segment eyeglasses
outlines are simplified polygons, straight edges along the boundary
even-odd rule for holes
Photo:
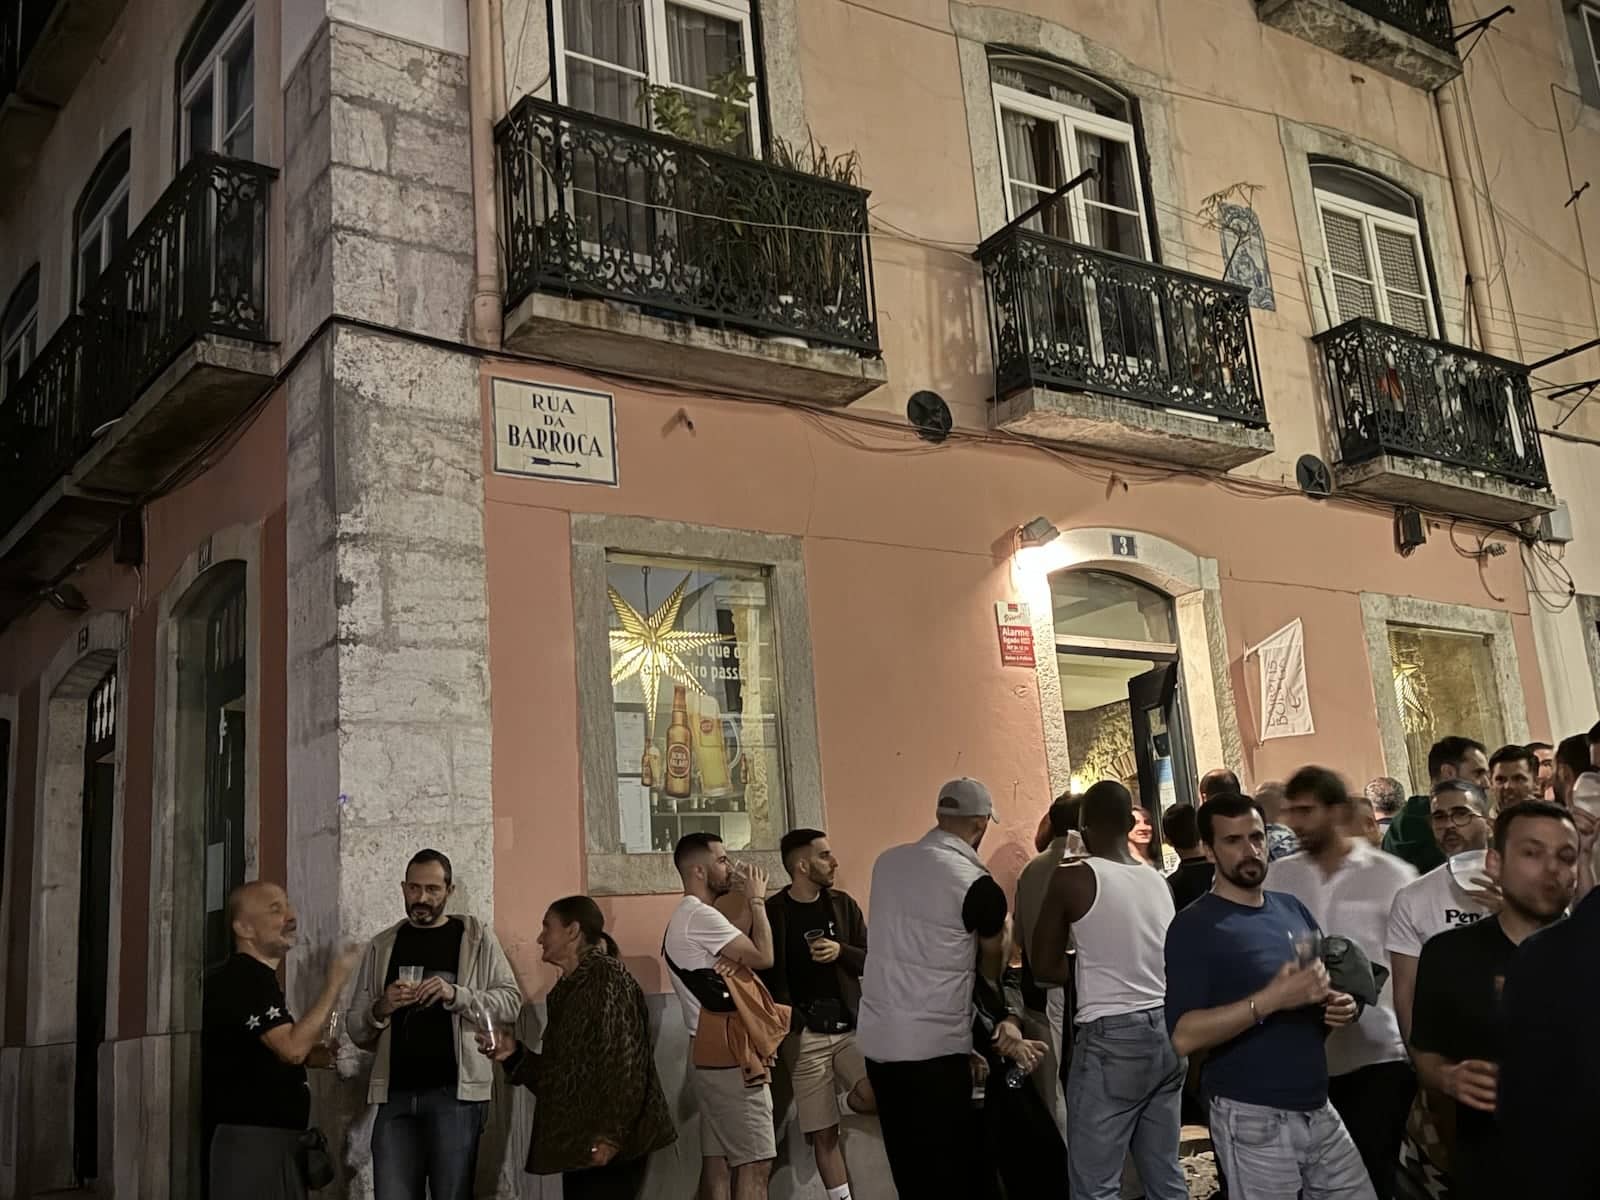
[[[1468,807],[1456,807],[1446,811],[1434,811],[1430,813],[1430,822],[1435,827],[1443,827],[1447,825],[1452,825],[1456,827],[1464,827],[1468,825],[1475,819],[1480,818],[1482,814]]]

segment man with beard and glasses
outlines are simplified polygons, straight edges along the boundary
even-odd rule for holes
[[[1348,830],[1351,801],[1344,780],[1332,771],[1310,765],[1300,770],[1288,781],[1285,817],[1299,839],[1303,852],[1272,864],[1269,877],[1274,889],[1298,898],[1326,932],[1342,936],[1358,945],[1370,963],[1387,967],[1386,924],[1396,893],[1417,876],[1413,868]],[[1393,1009],[1391,992],[1386,984],[1379,992],[1377,1004],[1366,1007],[1356,1022],[1334,1031],[1326,1041],[1330,1099],[1360,1152],[1378,1200],[1391,1200],[1407,1116],[1415,1093],[1415,1079]]]
[[[250,1196],[251,1200],[304,1200],[308,1190],[300,1168],[301,1138],[309,1123],[310,1099],[305,1065],[324,1042],[327,1024],[361,949],[355,944],[334,953],[319,997],[297,1021],[290,1012],[276,973],[299,939],[296,913],[281,886],[258,880],[236,888],[226,900],[226,913],[236,952],[205,980],[201,1051],[202,1125],[208,1157],[209,1195],[215,1199]]]
[[[1428,872],[1441,864],[1444,856],[1429,830],[1430,801],[1428,796],[1412,796],[1405,804],[1385,835],[1382,849],[1408,861],[1421,872]],[[1487,752],[1481,743],[1466,737],[1450,736],[1439,740],[1430,748],[1427,763],[1431,789],[1441,783],[1456,780],[1466,781],[1487,792],[1490,780]]]
[[[1210,1051],[1202,1070],[1202,1090],[1210,1102],[1210,1128],[1220,1170],[1227,1177],[1231,1200],[1282,1200],[1302,1194],[1315,1200],[1373,1200],[1374,1192],[1359,1152],[1329,1099],[1324,1029],[1346,1026],[1358,1015],[1354,998],[1332,990],[1316,948],[1321,930],[1304,905],[1291,896],[1262,889],[1268,872],[1265,821],[1254,801],[1234,795],[1209,800],[1198,812],[1201,839],[1217,869],[1213,889],[1176,915],[1165,938],[1166,1024],[1179,1055]]]
[[[1539,765],[1534,753],[1524,746],[1512,744],[1501,747],[1490,757],[1491,789],[1497,811],[1503,812],[1512,805],[1541,798],[1538,780]]]
[[[1487,794],[1476,785],[1459,778],[1437,784],[1430,799],[1430,825],[1438,847],[1449,860],[1401,888],[1396,894],[1389,915],[1384,945],[1392,974],[1394,1008],[1403,1035],[1409,1036],[1417,963],[1424,945],[1437,934],[1471,924],[1494,911],[1499,901],[1481,866],[1475,866],[1470,854],[1482,855],[1489,843],[1491,827]]]
[[[758,866],[734,867],[719,836],[698,831],[679,838],[673,859],[683,884],[683,897],[669,920],[661,947],[690,1037],[689,1082],[700,1116],[702,1165],[699,1200],[762,1200],[767,1196],[771,1164],[777,1153],[769,1083],[747,1088],[741,1067],[697,1067],[693,1061],[693,1046],[703,1007],[713,1012],[735,1012],[733,1001],[717,969],[720,960],[761,972],[774,966],[774,941],[765,900],[767,877]],[[736,888],[748,902],[752,932],[743,934],[713,904]]]
[[[408,862],[401,888],[407,918],[372,938],[363,959],[345,1024],[353,1044],[374,1052],[367,1102],[379,1106],[371,1136],[376,1200],[470,1200],[485,1109],[493,1090],[493,1062],[477,1052],[474,1032],[485,1018],[508,1026],[516,1020],[522,1005],[521,990],[494,932],[474,916],[446,914],[455,887],[449,858],[435,849],[422,849]]]
[[[1504,899],[1497,916],[1440,934],[1425,945],[1419,962],[1410,1043],[1422,1083],[1456,1101],[1456,1125],[1451,1152],[1453,1195],[1468,1200],[1490,1200],[1519,1192],[1521,1163],[1505,1161],[1495,1115],[1503,1040],[1501,993],[1518,946],[1531,935],[1561,919],[1575,896],[1580,840],[1570,814],[1558,807],[1535,801],[1514,806],[1498,816],[1486,867]],[[1581,1154],[1580,1146],[1569,1146],[1566,1153]]]

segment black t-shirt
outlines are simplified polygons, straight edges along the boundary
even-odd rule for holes
[[[264,1043],[262,1035],[276,1027],[293,1023],[274,969],[247,954],[236,953],[204,981],[202,1040],[202,1112],[207,1129],[220,1124],[246,1125],[305,1130],[309,1124],[310,1100],[305,1066],[285,1063]]]
[[[1559,1197],[1563,1200],[1600,1200],[1600,1179],[1587,1155],[1578,1150],[1594,1136],[1593,1117],[1600,1109],[1600,1038],[1593,1035],[1593,1014],[1600,1001],[1600,890],[1593,890],[1567,919],[1529,938],[1521,945],[1508,973],[1503,995],[1504,1044],[1497,1096],[1503,1160],[1514,1177],[1505,1183],[1505,1194],[1529,1197]]]
[[[992,937],[1003,930],[1008,911],[1005,894],[992,876],[985,874],[973,882],[964,899],[962,913],[964,928],[981,937]]]
[[[1471,1059],[1500,1063],[1503,1046],[1500,1010],[1501,988],[1517,948],[1494,917],[1464,927],[1439,933],[1424,944],[1417,968],[1411,1038],[1414,1048],[1456,1061]],[[1455,1184],[1466,1197],[1498,1195],[1491,1181],[1498,1178],[1499,1134],[1494,1115],[1460,1104],[1456,1105]]]
[[[819,964],[812,959],[805,934],[819,931],[828,939],[838,941],[839,937],[832,905],[824,893],[809,903],[800,903],[785,891],[784,900],[789,907],[786,917],[785,955],[789,990],[793,1005],[798,1008],[820,1000],[840,1001],[842,996],[836,964]]]
[[[392,1019],[390,1046],[390,1087],[398,1089],[455,1088],[458,1076],[456,1042],[453,1019],[440,1000],[426,1007],[407,1006],[396,1009]],[[424,979],[437,976],[452,984],[457,981],[464,925],[458,918],[450,917],[440,926],[423,928],[407,923],[399,928],[390,958],[384,986],[396,981],[400,966],[421,966]]]
[[[1210,891],[1214,877],[1214,864],[1203,857],[1183,860],[1174,872],[1167,879],[1173,898],[1176,911],[1181,911],[1200,897]]]

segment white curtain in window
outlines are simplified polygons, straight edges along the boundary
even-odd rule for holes
[[[566,57],[567,104],[598,115],[634,124],[647,124],[647,115],[642,106],[646,68],[643,0],[563,0],[563,35],[566,49],[585,58]],[[612,64],[625,70],[614,70],[599,63]]]

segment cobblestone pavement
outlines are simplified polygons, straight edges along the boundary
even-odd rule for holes
[[[1210,1200],[1217,1193],[1217,1177],[1214,1157],[1211,1152],[1207,1151],[1183,1158],[1181,1162],[1185,1175],[1191,1200]]]

